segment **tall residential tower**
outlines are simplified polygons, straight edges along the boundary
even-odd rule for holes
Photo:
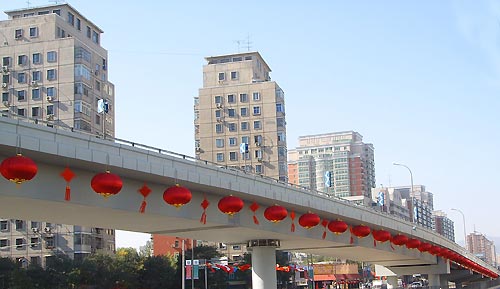
[[[213,162],[221,165],[245,170],[251,173],[259,174],[286,181],[287,177],[286,126],[285,115],[284,92],[270,77],[271,70],[258,51],[234,54],[206,57],[207,64],[203,68],[203,87],[199,91],[199,95],[195,100],[195,145],[197,158]]]
[[[58,4],[48,6],[7,11],[8,20],[0,21],[0,33],[1,91],[0,116],[13,117],[47,125],[82,131],[96,135],[114,136],[114,85],[108,81],[108,60],[107,51],[100,45],[102,30],[68,4]],[[56,254],[65,254],[72,258],[80,258],[97,251],[108,252],[115,252],[115,239],[114,230],[50,223],[41,221],[0,219],[0,257],[11,257],[19,259],[25,264],[38,264],[44,266],[47,259]]]

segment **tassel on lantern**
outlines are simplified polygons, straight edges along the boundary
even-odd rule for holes
[[[321,223],[324,228],[324,231],[322,235],[322,239],[325,239],[327,234],[326,229],[329,222],[328,220],[324,219],[323,219],[322,223]]]
[[[75,174],[68,168],[70,167],[66,167],[60,175],[64,178],[67,184],[66,183],[65,194],[65,201],[70,201],[71,197],[71,190],[70,185],[69,185],[71,181],[75,176]]]
[[[250,207],[250,208],[253,213],[253,222],[257,225],[259,225],[259,222],[256,216],[256,211],[258,210],[259,206],[256,202],[253,202]]]
[[[295,232],[295,226],[294,221],[295,217],[295,213],[296,212],[292,211],[291,210],[290,217],[292,221],[291,228],[291,232]]]
[[[200,219],[200,223],[206,224],[207,217],[206,212],[206,210],[210,203],[209,202],[207,199],[205,193],[204,195],[204,199],[201,204],[202,209],[203,207],[203,212],[201,217]]]
[[[152,190],[145,184],[137,191],[143,196],[143,200],[139,209],[140,214],[141,213],[144,213],[147,205],[146,199],[149,194],[150,194]]]

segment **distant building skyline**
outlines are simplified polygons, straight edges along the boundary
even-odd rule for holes
[[[494,242],[488,239],[484,234],[477,232],[473,232],[467,235],[467,248],[469,252],[470,252],[479,258],[492,265],[497,266],[496,259],[496,248]]]

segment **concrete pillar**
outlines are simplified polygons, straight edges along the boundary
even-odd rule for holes
[[[252,289],[273,289],[277,288],[276,261],[276,247],[279,246],[279,241],[275,240],[254,240],[247,242],[251,250],[252,266]]]
[[[428,283],[429,289],[447,289],[449,288],[448,284],[448,280],[446,275],[444,274],[428,274]]]
[[[386,278],[388,285],[392,285],[392,287],[393,289],[397,289],[398,287],[398,277],[396,276],[387,276]]]

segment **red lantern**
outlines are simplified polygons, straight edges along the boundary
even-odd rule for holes
[[[230,195],[221,199],[218,203],[218,207],[221,212],[230,216],[232,216],[237,213],[244,207],[244,203],[243,202],[240,198]]]
[[[367,236],[369,235],[371,231],[369,227],[365,225],[360,225],[352,227],[351,226],[351,231],[353,235],[357,236],[358,238],[362,238]]]
[[[147,197],[152,191],[145,183],[138,191],[143,197],[143,200],[139,209],[140,214],[141,213],[144,213],[147,205],[146,199]]]
[[[94,176],[91,181],[91,187],[96,193],[101,195],[106,198],[110,196],[118,194],[122,188],[123,184],[122,180],[118,175],[110,173],[108,170],[104,173],[99,173]]]
[[[391,238],[391,233],[385,230],[374,230],[372,231],[372,235],[374,239],[375,240],[381,242],[385,242],[390,240]]]
[[[267,208],[264,213],[264,217],[268,220],[274,223],[277,223],[281,221],[287,217],[288,213],[288,211],[283,207],[278,205],[274,205],[272,206]]]
[[[433,246],[429,243],[423,242],[419,245],[418,250],[421,252],[428,252],[432,247]]]
[[[328,225],[328,229],[332,232],[336,234],[341,234],[345,232],[348,228],[348,225],[344,222],[340,220],[331,220]]]
[[[415,238],[411,238],[407,240],[406,247],[409,249],[415,249],[419,247],[421,243],[421,241]]]
[[[37,173],[37,166],[33,160],[20,154],[15,155],[17,156],[7,158],[1,162],[0,167],[0,173],[8,180],[18,184],[31,180]]]
[[[392,237],[391,241],[394,245],[401,246],[406,244],[408,240],[408,237],[404,235],[399,234]]]
[[[308,212],[309,213],[304,214],[300,217],[298,221],[301,226],[307,229],[309,229],[316,226],[320,223],[321,220],[319,216],[316,214]]]
[[[163,197],[164,201],[170,205],[174,206],[177,208],[179,208],[184,205],[190,202],[192,198],[192,194],[187,188],[183,187],[178,184],[175,184],[177,185],[167,188],[164,192]]]
[[[438,246],[434,245],[430,248],[429,252],[430,254],[435,255],[439,255],[440,251],[441,253],[441,248]]]

